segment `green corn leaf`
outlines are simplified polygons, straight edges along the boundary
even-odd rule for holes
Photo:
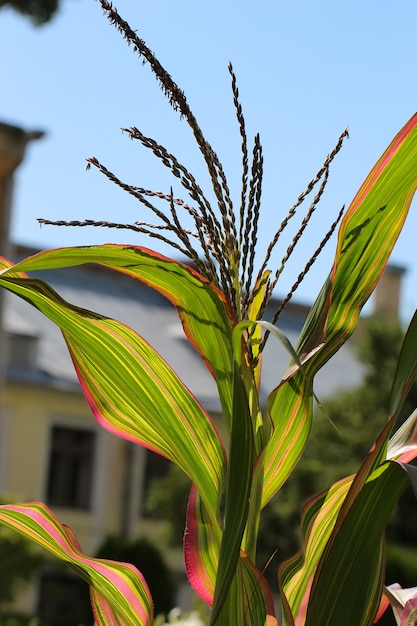
[[[91,595],[94,614],[98,626],[130,626],[134,624],[140,626],[151,626],[153,622],[153,605],[149,590],[143,577],[134,566],[111,561],[91,558],[83,554],[71,529],[61,523],[45,505],[38,503],[28,503],[30,504],[0,505],[0,522],[15,530],[36,543],[66,563],[92,587],[93,591]]]
[[[188,338],[198,351],[216,380],[223,412],[226,423],[229,427],[232,413],[233,365],[232,330],[237,321],[224,295],[199,274],[190,268],[145,248],[125,245],[106,244],[100,246],[64,248],[41,252],[18,263],[5,274],[21,272],[77,266],[89,263],[96,263],[128,275],[148,285],[170,300],[177,309]]]
[[[414,116],[397,136],[366,179],[342,222],[333,270],[309,316],[297,347],[299,354],[313,350],[324,339],[324,346],[305,366],[307,372],[314,374],[353,332],[360,310],[376,284],[385,266],[406,217],[417,183],[417,116]],[[379,602],[381,559],[381,545],[375,543],[368,548],[373,561],[371,569],[374,573],[367,595],[353,583],[362,579],[357,560],[355,565],[357,569],[350,580],[350,588],[343,579],[344,568],[352,572],[349,551],[343,551],[342,530],[350,519],[352,533],[358,533],[358,541],[366,542],[366,534],[360,535],[360,516],[366,513],[366,501],[361,493],[369,493],[369,513],[378,498],[383,496],[385,488],[398,473],[398,468],[391,464],[394,469],[384,470],[379,480],[369,478],[378,471],[387,449],[387,441],[393,422],[393,417],[382,433],[375,448],[354,480],[346,479],[315,500],[304,514],[304,552],[281,569],[281,578],[286,597],[284,604],[288,624],[293,614],[302,625],[312,584],[312,601],[308,608],[309,624],[352,623],[365,624]],[[404,387],[413,378],[415,367],[412,354],[404,352],[393,394],[396,409]],[[334,575],[331,569],[326,569],[330,553],[333,558],[339,589],[333,605],[326,585]],[[349,615],[348,608],[352,602],[359,606],[360,622],[350,615],[350,621],[344,623],[342,613]],[[392,489],[392,497],[385,511],[392,507],[404,485],[404,473],[400,472],[402,480],[398,479],[399,491]],[[275,477],[267,476],[265,493],[272,492],[271,484],[279,485],[280,472]],[[277,403],[275,411],[270,411],[275,425],[282,403]],[[349,601],[340,600],[341,588],[349,590]],[[311,423],[311,416],[307,416],[303,429],[304,439]],[[415,449],[408,449],[408,460],[415,457]],[[330,621],[325,621],[323,606],[332,617]],[[381,507],[381,526],[386,521]],[[381,541],[382,531],[373,533]],[[286,450],[280,447],[280,454],[285,454]],[[410,332],[413,337],[414,327],[412,323]],[[357,592],[353,601],[352,588]],[[346,545],[350,539],[344,535]],[[368,526],[367,533],[373,534]]]
[[[195,591],[208,605],[212,606],[214,598],[215,583],[218,569],[218,562],[222,532],[219,524],[215,525],[211,523],[203,503],[194,486],[191,490],[187,511],[186,529],[184,536],[184,553],[186,570],[189,581]]]
[[[202,551],[197,557],[188,540],[186,554],[187,568],[191,583],[199,593],[203,592],[200,575],[206,586],[202,595],[207,601],[218,570],[219,548],[221,541],[221,530],[217,516],[222,489],[224,469],[224,453],[208,417],[166,364],[143,339],[121,324],[71,306],[61,301],[55,293],[40,282],[23,279],[19,288],[14,279],[6,276],[21,274],[21,264],[3,275],[4,286],[30,301],[61,327],[74,361],[85,394],[97,418],[112,432],[146,445],[170,458],[184,469],[196,485],[203,499],[199,511],[204,511],[204,522],[194,527],[194,533],[190,535]],[[87,262],[92,252],[92,260],[116,256],[119,265],[128,267],[131,274],[141,273],[149,284],[151,275],[159,290],[176,304],[186,329],[221,382],[220,387],[226,389],[228,364],[220,364],[221,350],[216,346],[225,344],[231,323],[220,295],[186,268],[145,253],[144,257],[151,267],[147,274],[140,264],[134,267],[133,260],[138,264],[138,250],[116,246],[105,246],[98,256],[97,248],[54,251],[37,255],[23,262],[24,269],[41,269]],[[212,350],[209,338],[214,341],[217,350]],[[191,297],[192,288],[196,290],[195,299]],[[198,562],[200,570],[191,571]],[[176,290],[181,293],[182,307]],[[38,289],[43,295],[33,296]],[[168,274],[169,270],[173,272],[172,280]],[[115,362],[119,366],[114,373]]]
[[[319,560],[330,537],[338,516],[340,509],[353,481],[353,477],[348,477],[331,486],[328,490],[310,500],[302,511],[301,530],[303,542],[302,548],[298,554],[281,565],[279,572],[279,578],[286,624],[291,624],[294,618],[300,620],[305,612],[313,579]]]
[[[303,511],[302,518],[303,547],[301,552],[281,567],[280,578],[289,614],[297,618],[299,624],[345,624],[344,612],[351,619],[351,623],[362,625],[372,624],[371,618],[378,609],[383,580],[382,576],[384,560],[382,537],[388,518],[394,506],[407,484],[406,470],[410,482],[415,481],[415,468],[404,464],[417,457],[417,412],[415,412],[392,439],[388,447],[387,440],[396,416],[389,420],[357,475],[343,479],[308,503]],[[352,617],[351,603],[359,613]],[[331,618],[324,617],[322,606]],[[333,593],[329,592],[328,585],[333,585]]]
[[[230,590],[225,601],[225,605],[216,622],[217,626],[251,626],[278,626],[273,601],[269,587],[261,572],[257,569],[244,553],[241,553],[237,565],[237,570],[230,587]]]
[[[340,481],[308,503],[303,511],[302,518],[303,547],[301,552],[280,568],[280,580],[287,607],[287,623],[296,618],[298,624],[356,624],[363,625],[373,623],[367,619],[378,609],[383,580],[382,575],[384,561],[382,535],[390,513],[407,484],[407,477],[401,466],[392,462],[379,465],[368,477],[357,494],[352,488],[355,477],[348,477]],[[351,605],[355,606],[362,616],[358,621],[352,616]],[[409,458],[417,455],[415,442],[410,456],[410,441],[407,449]],[[347,503],[347,512],[343,514],[342,509]],[[344,614],[351,620],[344,622]],[[360,549],[354,549],[357,543]],[[332,585],[332,594],[328,589]],[[389,497],[385,489],[389,489]]]
[[[380,604],[385,572],[385,543],[383,536],[385,528],[395,505],[409,483],[416,480],[417,468],[403,463],[388,461],[377,468],[370,474],[361,490],[352,503],[342,522],[339,518],[329,543],[322,557],[313,584],[305,624],[309,626],[319,623],[324,625],[337,624],[343,626],[354,623],[360,626],[369,626],[373,623]],[[413,458],[417,457],[417,448],[415,440]]]
[[[236,575],[236,571],[242,539],[247,521],[255,455],[253,431],[247,396],[240,369],[236,364],[233,394],[233,411],[228,470],[226,482],[226,495],[223,536],[220,551],[212,614],[210,624],[214,626],[218,619],[230,589],[231,584]],[[234,616],[242,610],[238,603],[234,606],[236,613],[230,614],[230,604],[225,607],[226,614],[236,624]]]
[[[308,317],[296,348],[301,361],[304,354],[311,354],[323,342],[322,348],[305,364],[305,374],[311,379],[348,338],[356,326],[360,311],[380,278],[406,218],[417,184],[417,113],[410,120],[398,134],[371,171],[352,202],[340,226],[337,249],[332,271]],[[287,478],[302,452],[310,431],[312,415],[311,404],[307,398],[300,401],[299,393],[311,395],[313,390],[302,378],[299,371],[286,378],[270,397],[267,405],[275,428],[265,451],[265,475],[263,505],[274,495]],[[286,387],[297,387],[296,394]],[[284,409],[286,418],[282,419]]]
[[[40,281],[26,278],[7,278],[3,275],[0,279],[0,284],[28,301],[60,327],[69,348],[84,393],[96,418],[105,428],[118,435],[149,447],[170,459],[185,471],[197,487],[204,501],[213,523],[217,523],[218,506],[223,478],[225,458],[221,443],[212,425],[209,417],[167,364],[139,335],[121,323],[73,306],[64,301],[49,287]]]
[[[301,372],[297,371],[289,378],[284,380],[278,388],[271,393],[268,399],[268,410],[274,425],[274,429],[270,439],[265,449],[264,466],[264,484],[262,498],[262,508],[273,497],[287,479],[300,457],[307,441],[311,429],[313,392],[312,387],[312,381],[304,376]]]
[[[342,527],[338,530],[331,542],[331,549],[326,550],[313,584],[305,622],[306,626],[311,626],[316,624],[346,626],[353,624],[360,626],[371,626],[379,606],[384,578],[384,554],[383,533],[394,506],[407,485],[407,476],[399,465],[393,463],[382,466],[378,471],[371,475],[352,505]]]
[[[223,602],[218,610],[212,614],[212,620],[218,626],[233,624],[243,624],[247,626],[262,624],[266,626],[277,626],[270,589],[263,576],[244,553],[240,552],[233,576]],[[207,523],[207,518],[202,504],[194,487],[191,493],[188,507],[187,524],[185,536],[185,560],[188,576],[193,587],[203,600],[211,606],[213,603],[217,569],[219,549],[213,546],[218,545],[219,539],[211,525]]]
[[[390,413],[397,415],[417,374],[417,353],[416,349],[417,341],[417,310],[410,323],[403,341],[391,392],[390,405]]]
[[[243,341],[242,334],[246,329],[255,325],[266,327],[276,335],[297,362],[298,358],[287,338],[279,330],[265,322],[244,321],[236,325],[233,332],[233,342],[237,368],[234,380],[233,411],[228,474],[225,488],[226,499],[223,536],[221,546],[211,622],[214,625],[219,619],[228,593],[233,594],[233,583],[245,526],[247,532],[245,543],[252,547],[251,551],[255,556],[256,544],[255,537],[259,522],[260,501],[255,495],[260,492],[252,482],[254,458],[262,451],[255,448],[255,442],[258,431],[258,414],[260,410],[258,404],[250,409],[249,395],[255,396],[256,381],[249,373],[245,376],[246,355],[242,356]],[[241,608],[238,603],[227,601],[223,611],[235,624],[238,620]],[[264,472],[255,473],[255,478],[261,480]],[[230,614],[231,606],[234,606],[234,613]],[[248,515],[250,505],[253,515]],[[249,529],[246,524],[255,526]],[[259,467],[261,462],[258,458]]]
[[[320,352],[319,360],[322,365],[352,333],[356,326],[360,311],[374,289],[388,261],[393,248],[404,224],[417,184],[417,113],[409,121],[397,135],[373,168],[358,191],[343,219],[339,230],[336,254],[330,278],[330,285],[324,288],[328,295],[321,305],[321,312],[328,312],[327,316],[320,316],[320,311],[315,311],[315,316],[321,325],[326,341],[325,349]],[[309,336],[303,332],[298,347],[298,352],[304,352],[309,342]]]
[[[306,372],[296,352],[286,336],[280,329],[265,321],[244,321],[236,325],[233,334],[235,354],[240,358],[240,344],[239,339],[243,330],[254,325],[267,329],[272,335],[276,337],[288,352],[293,362],[294,366],[287,375],[292,377],[291,385],[286,385],[284,381],[270,396],[268,400],[269,413],[273,414],[277,407],[281,406],[290,407],[292,402],[295,408],[291,419],[287,421],[281,420],[279,425],[275,424],[275,431],[281,430],[281,440],[278,445],[280,450],[287,449],[289,454],[282,457],[276,468],[276,474],[280,476],[281,483],[274,482],[273,489],[278,489],[285,480],[303,450],[309,429],[302,428],[307,418],[311,419],[312,395],[313,397],[311,379]],[[266,433],[270,434],[269,423],[262,422],[263,429],[260,429],[258,423],[253,424],[256,447],[257,458],[261,455],[267,442]],[[259,500],[262,508],[274,493],[264,488]],[[322,346],[318,345],[312,353],[303,355],[303,363],[307,362]],[[293,436],[297,429],[301,435],[296,441]],[[277,455],[272,459],[268,459],[269,463],[274,462]],[[285,428],[290,423],[293,428]],[[278,439],[274,431],[275,440]]]
[[[247,316],[248,320],[259,320],[261,308],[263,305],[265,294],[268,284],[269,277],[271,273],[270,271],[265,271],[259,280],[255,285],[253,291],[253,299],[248,307]],[[250,344],[254,361],[253,374],[255,381],[256,388],[259,394],[260,386],[262,359],[262,353],[260,349],[262,337],[262,327],[258,325],[251,329]]]
[[[113,267],[117,264],[112,257],[116,257],[119,264],[128,268],[128,272],[143,280],[154,287],[156,282],[159,290],[170,298],[178,308],[188,335],[192,338],[220,382],[219,387],[227,390],[223,395],[223,403],[231,412],[231,402],[227,398],[228,389],[226,384],[230,376],[227,371],[229,366],[226,360],[232,356],[231,351],[226,351],[226,358],[222,357],[222,347],[227,346],[227,334],[231,325],[231,321],[226,314],[226,308],[218,292],[214,291],[205,283],[197,285],[198,278],[186,268],[166,261],[157,255],[153,257],[136,249],[125,249],[115,246],[110,250],[101,250],[97,257],[97,249],[89,249],[93,257],[106,262],[106,254],[110,256]],[[182,433],[177,432],[175,438],[182,453],[172,456],[166,449],[167,442],[165,434],[160,430],[161,415],[166,415],[166,406],[163,411],[155,406],[155,396],[158,392],[161,376],[155,377],[155,365],[145,381],[141,375],[141,393],[145,392],[151,405],[147,413],[147,422],[158,419],[157,431],[160,439],[157,443],[148,436],[145,442],[175,461],[184,468],[184,459],[188,458],[194,468],[191,476],[204,500],[205,511],[209,513],[211,525],[218,526],[216,516],[218,508],[218,500],[221,494],[221,481],[224,462],[219,454],[210,450],[210,438],[202,437],[203,447],[196,446],[193,454],[188,450]],[[217,555],[212,552],[217,543],[204,541],[209,550],[201,558],[211,564],[216,562],[216,572],[222,579],[221,591],[226,594],[235,570],[245,523],[244,511],[247,506],[248,495],[236,487],[237,480],[241,481],[241,467],[235,463],[236,475],[232,480],[233,489],[228,490],[227,522],[228,536],[232,541],[223,542],[223,550],[220,562]],[[84,356],[82,366],[79,355],[86,351],[84,337],[78,338],[64,329],[62,321],[54,320],[61,326],[77,366],[84,390],[96,415],[102,415],[102,405],[108,404],[107,397],[110,392],[106,389],[103,395],[103,363],[94,365],[94,375],[91,375],[95,350],[91,354]],[[45,260],[46,253],[28,260],[23,265],[24,270],[41,269],[49,265],[62,266],[86,261],[85,249],[79,249],[80,257],[72,251],[65,251],[62,259],[61,254],[52,253]],[[184,399],[174,403],[164,386],[159,391],[162,399],[172,407],[171,411],[183,410]],[[213,483],[207,485],[206,478],[202,480],[197,475],[205,463],[209,472],[213,469],[216,475]],[[241,448],[232,454],[248,459],[246,476],[247,490],[249,490],[253,459],[243,454]],[[119,412],[118,419],[126,420],[126,402],[122,406],[119,399],[112,398],[113,409]],[[138,374],[138,369],[133,360],[127,361],[123,355],[118,356],[129,370]],[[198,411],[194,411],[195,417],[192,427],[200,430],[202,421]],[[147,353],[143,363],[153,362],[157,357],[154,353],[150,359],[151,348],[147,346]],[[235,428],[233,437],[239,446],[239,428]],[[243,510],[237,515],[238,508],[235,504],[239,501],[243,502]],[[116,348],[120,336],[115,336],[113,355],[117,353]],[[145,264],[138,261],[138,255],[148,261],[150,269]],[[216,606],[221,605],[224,600],[220,595],[220,600],[216,600]],[[104,397],[98,402],[93,398],[99,395]],[[123,370],[120,377],[124,380],[126,375]],[[133,261],[138,265],[133,271]],[[195,462],[196,456],[200,456],[200,461]],[[195,291],[199,297],[191,297]],[[23,270],[20,264],[16,271]],[[181,296],[174,292],[176,288]],[[139,429],[142,433],[143,423]],[[187,472],[190,476],[190,466]],[[212,344],[207,340],[211,338]],[[220,364],[219,353],[222,360]],[[192,303],[193,309],[189,310]],[[206,455],[210,456],[209,462]]]

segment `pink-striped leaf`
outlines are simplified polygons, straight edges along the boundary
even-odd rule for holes
[[[145,341],[128,328],[112,320],[80,309],[63,302],[52,290],[38,281],[22,278],[19,284],[11,275],[21,271],[21,264],[2,276],[4,286],[28,300],[60,326],[69,348],[85,395],[98,421],[114,433],[150,447],[175,462],[186,471],[198,489],[204,510],[210,521],[210,525],[202,524],[199,533],[209,532],[210,539],[214,533],[218,538],[218,542],[202,540],[209,551],[209,558],[225,578],[222,588],[227,591],[227,580],[231,580],[235,566],[230,559],[231,552],[227,552],[218,568],[221,533],[218,517],[219,503],[222,492],[225,459],[222,447],[208,417],[168,366]],[[227,345],[227,338],[231,324],[219,294],[203,280],[196,290],[198,276],[182,266],[178,266],[157,256],[153,257],[144,252],[144,258],[155,265],[154,274],[161,277],[159,286],[166,293],[165,280],[171,286],[171,299],[176,287],[184,301],[184,305],[180,307],[178,294],[175,301],[188,332],[204,352],[206,362],[210,360],[211,369],[221,379],[220,388],[227,389],[229,364],[220,364],[221,346]],[[124,262],[132,274],[133,259],[137,260],[142,251],[116,246],[106,246],[102,256],[113,254],[119,261],[124,251],[127,257]],[[46,262],[43,253],[22,263],[25,269],[38,269],[57,260],[56,250]],[[230,533],[239,499],[245,507],[246,496],[234,490]],[[58,265],[75,263],[73,251],[64,250],[64,261],[58,253]],[[238,544],[234,552],[238,556],[240,543],[237,539],[243,532],[245,517],[240,516],[241,531],[231,534]],[[187,297],[190,303],[192,286],[198,295],[192,302],[194,309],[187,310]],[[175,279],[180,273],[185,287],[181,290]],[[174,280],[167,280],[167,267],[173,272]],[[82,263],[85,262],[85,249],[80,249]],[[249,458],[247,466],[251,470],[252,464]],[[215,350],[209,340],[214,340]],[[225,393],[225,405],[229,402]],[[228,354],[229,361],[234,355]]]
[[[417,342],[417,310],[410,323],[403,341],[402,346],[392,387],[390,401],[390,414],[398,414],[401,407],[417,374],[417,352],[415,349]]]
[[[236,322],[234,313],[222,292],[191,268],[145,248],[135,246],[106,244],[100,246],[65,248],[43,251],[18,263],[5,273],[8,277],[16,272],[28,272],[45,269],[53,269],[83,265],[89,263],[95,263],[128,275],[148,285],[170,300],[177,309],[187,337],[201,355],[216,381],[219,391],[219,395],[226,424],[230,426],[232,410],[233,355],[232,342],[232,330]]]
[[[0,279],[0,284],[30,302],[60,327],[69,348],[84,393],[97,420],[109,431],[159,452],[181,467],[190,477],[201,494],[213,523],[217,523],[218,505],[223,478],[225,462],[223,448],[209,417],[193,396],[185,387],[165,361],[135,332],[121,323],[73,306],[65,302],[49,287],[40,281],[24,278],[8,278],[3,275]]]
[[[313,499],[306,507],[302,515],[303,551],[281,569],[282,586],[286,594],[285,603],[288,613],[296,615],[296,624],[304,624],[308,614],[312,626],[316,619],[325,620],[325,616],[320,613],[321,607],[329,605],[327,612],[338,623],[343,623],[342,613],[351,602],[352,581],[348,584],[344,578],[350,570],[354,581],[365,580],[360,588],[362,595],[362,603],[357,593],[354,606],[363,611],[360,623],[369,623],[378,605],[383,579],[383,544],[381,538],[387,517],[406,484],[406,474],[417,495],[417,468],[406,464],[417,457],[417,410],[412,414],[388,442],[389,435],[401,406],[400,399],[406,397],[402,389],[408,389],[416,374],[414,351],[410,348],[414,340],[414,317],[404,339],[392,395],[397,399],[392,404],[395,412],[382,431],[376,443],[356,476],[347,477],[334,485],[327,491]],[[336,602],[326,586],[340,585]],[[364,564],[365,546],[368,550],[367,570]],[[359,551],[348,543],[353,540]],[[354,531],[347,524],[358,525]],[[377,516],[372,509],[373,504],[377,507]],[[333,612],[338,609],[340,613],[337,618]],[[350,597],[343,602],[343,593]],[[355,564],[355,550],[359,556]],[[313,598],[309,605],[310,593]],[[378,532],[377,521],[381,525]],[[366,591],[368,583],[372,587]],[[308,605],[311,613],[306,613]],[[370,553],[370,544],[374,547]],[[322,569],[328,569],[324,575]]]
[[[184,539],[184,552],[187,575],[190,583],[196,592],[209,606],[213,605],[215,585],[218,567],[218,560],[222,535],[220,526],[211,524],[203,503],[193,485],[187,508],[187,518]]]
[[[332,271],[308,317],[297,346],[299,357],[312,352],[323,342],[323,347],[305,364],[305,372],[308,381],[320,369],[351,335],[357,323],[360,311],[375,287],[387,263],[392,250],[404,223],[417,185],[417,113],[410,120],[397,135],[371,171],[352,202],[340,226],[337,249]],[[312,391],[301,372],[296,371],[286,377],[279,388],[272,393],[268,403],[274,427],[274,431],[265,451],[265,475],[263,505],[273,496],[290,474],[302,451],[311,429],[312,405],[307,398],[300,399],[300,394],[311,396]],[[297,393],[282,388],[297,387]],[[284,407],[286,418],[282,419]]]
[[[335,623],[342,625],[352,623],[371,624],[379,605],[383,582],[384,544],[382,540],[383,532],[393,507],[407,485],[407,473],[410,481],[416,480],[415,474],[416,468],[404,464],[417,456],[417,413],[412,415],[402,427],[400,437],[393,436],[393,445],[387,446],[387,439],[395,417],[388,422],[357,475],[345,478],[309,502],[302,512],[303,547],[301,552],[283,565],[279,574],[288,609],[297,626],[320,624],[329,625]],[[356,590],[353,603],[352,589]]]
[[[241,552],[237,564],[236,573],[232,581],[229,592],[225,600],[225,605],[216,622],[216,626],[255,626],[279,626],[275,614],[274,605],[269,586],[261,573],[248,558],[243,552]]]
[[[214,626],[221,614],[227,597],[232,593],[231,586],[236,578],[241,544],[248,519],[249,505],[255,456],[254,435],[247,394],[243,380],[243,374],[236,364],[233,382],[233,409],[228,462],[228,469],[225,487],[226,498],[224,513],[224,528],[220,550],[211,620],[210,624]],[[230,600],[225,608],[225,613],[232,622],[237,623],[244,608],[241,604],[234,604],[235,612],[230,613],[231,607]]]
[[[15,530],[51,553],[66,563],[90,585],[93,590],[91,594],[93,611],[98,626],[151,626],[153,622],[153,603],[148,587],[141,573],[133,565],[91,558],[83,554],[71,529],[61,523],[47,507],[40,503],[28,503],[30,504],[0,505],[0,522]]]
[[[228,625],[232,623],[238,625],[252,626],[252,624],[268,626],[277,626],[272,598],[270,589],[263,576],[243,552],[240,552],[235,574],[230,584],[228,593],[225,598],[223,606],[215,620],[216,626]],[[217,568],[217,560],[218,548],[213,548],[220,539],[215,535],[211,526],[206,523],[207,533],[200,533],[205,521],[204,511],[195,489],[193,487],[188,507],[187,524],[185,536],[185,560],[189,579],[194,589],[207,604],[213,606]],[[201,540],[208,542],[204,545]]]

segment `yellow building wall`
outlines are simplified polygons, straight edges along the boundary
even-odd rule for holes
[[[124,501],[125,459],[127,442],[107,432],[97,423],[81,393],[44,388],[33,385],[8,383],[4,395],[2,419],[0,426],[0,451],[1,461],[0,494],[21,502],[45,501],[49,455],[49,439],[52,426],[58,424],[78,428],[86,427],[96,431],[95,457],[91,509],[81,510],[50,506],[58,519],[72,528],[78,539],[84,552],[88,555],[94,555],[99,545],[108,534],[120,534],[126,513],[123,513]],[[132,534],[138,529],[137,520],[139,515],[140,477],[136,476],[129,502]],[[36,587],[25,591],[17,599],[16,610],[34,612],[36,605]],[[135,445],[136,470],[140,469],[140,460],[143,450]]]
[[[81,393],[42,388],[35,386],[10,384],[6,386],[5,399],[5,407],[7,440],[6,457],[3,461],[4,473],[2,490],[21,501],[45,501],[49,451],[49,438],[52,425],[57,424],[94,429],[97,434],[95,466],[95,474],[93,478],[93,489],[92,506],[90,510],[84,511],[58,507],[51,507],[58,517],[75,531],[82,547],[87,552],[92,553],[106,534],[120,532],[124,470],[125,441],[107,432],[98,425]]]
[[[125,463],[129,445],[132,454],[132,445],[104,430],[95,420],[81,392],[60,390],[33,385],[8,383],[5,389],[3,407],[3,423],[0,422],[0,447],[0,495],[8,494],[13,500],[22,502],[35,501],[45,502],[50,448],[50,435],[52,426],[56,424],[92,429],[96,431],[95,470],[91,508],[87,511],[51,506],[58,519],[72,528],[84,552],[88,555],[94,556],[100,543],[110,534],[120,534],[127,530],[128,538],[146,536],[159,547],[168,545],[167,525],[163,520],[143,519],[140,515],[140,505],[145,452],[138,446],[134,446],[132,476],[126,509]],[[37,584],[22,589],[12,609],[35,616],[37,603]],[[169,563],[173,571],[182,574],[184,567],[181,549],[169,552]],[[214,421],[221,431],[221,436],[227,439],[222,422],[214,417]]]
[[[0,427],[0,495],[21,502],[40,501],[45,503],[48,468],[50,433],[53,425],[63,425],[76,428],[85,427],[96,431],[96,443],[91,506],[87,511],[51,506],[58,519],[73,529],[86,555],[94,555],[99,545],[108,534],[120,534],[122,527],[126,530],[126,517],[130,518],[128,532],[135,533],[139,514],[140,484],[137,478],[128,497],[129,505],[127,512],[123,499],[126,493],[124,483],[127,442],[105,431],[95,420],[81,392],[60,390],[25,384],[8,383],[4,391]],[[23,590],[16,599],[15,610],[34,614],[36,608],[36,585]],[[135,445],[135,476],[140,475],[140,461],[143,450]]]
[[[78,423],[93,424],[93,418],[83,397],[79,394],[53,390],[29,385],[13,385],[7,384],[4,402],[6,412],[8,445],[6,471],[6,484],[15,496],[27,500],[40,500],[44,498],[45,490],[44,484],[47,467],[49,448],[49,430],[54,418],[61,418]]]

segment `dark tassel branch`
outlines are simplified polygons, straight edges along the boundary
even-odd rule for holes
[[[170,245],[174,250],[188,258],[207,279],[221,289],[230,301],[239,319],[244,318],[269,265],[272,253],[286,227],[306,198],[317,188],[316,192],[296,234],[288,247],[277,270],[266,279],[266,288],[258,319],[262,317],[285,266],[302,236],[323,194],[328,180],[330,164],[341,149],[344,139],[348,137],[348,129],[341,134],[335,147],[325,160],[323,165],[291,208],[273,236],[258,272],[254,277],[255,255],[260,217],[263,174],[263,157],[260,136],[256,135],[250,152],[234,68],[229,64],[234,105],[241,138],[242,177],[239,209],[235,212],[225,173],[217,155],[205,138],[189,106],[184,94],[146,45],[120,16],[110,2],[98,0],[110,22],[116,27],[144,63],[149,65],[170,105],[186,120],[192,131],[208,170],[215,199],[215,207],[209,200],[190,171],[164,147],[135,128],[122,129],[133,140],[137,140],[155,155],[180,183],[190,199],[189,203],[173,195],[172,189],[167,193],[149,190],[125,183],[95,158],[87,158],[87,168],[94,166],[111,181],[133,196],[155,216],[157,223],[140,220],[130,224],[94,220],[72,221],[39,219],[39,223],[62,226],[88,226],[123,229],[143,234]],[[273,316],[273,323],[277,322],[280,315],[335,230],[343,214],[343,208]],[[187,228],[182,225],[181,214],[192,220],[193,228]],[[161,210],[157,205],[158,201],[164,204]]]

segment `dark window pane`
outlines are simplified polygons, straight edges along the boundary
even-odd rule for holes
[[[95,434],[89,430],[76,429],[54,426],[52,432],[47,489],[47,500],[48,504],[76,508],[89,508],[91,499],[92,474],[94,459]]]

